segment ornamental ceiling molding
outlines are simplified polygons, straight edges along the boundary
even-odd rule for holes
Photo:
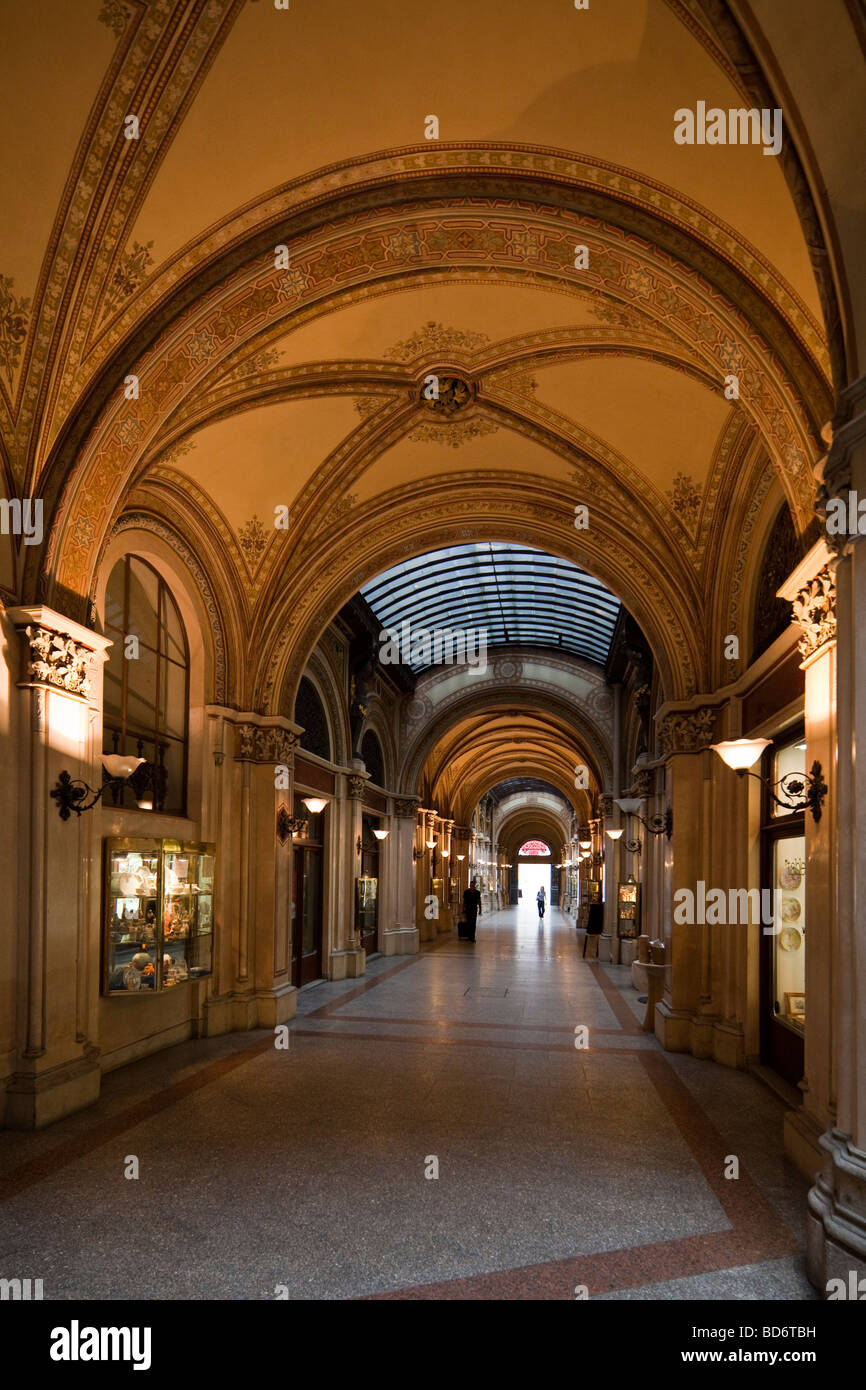
[[[544,202],[562,207],[580,206],[590,216],[601,216],[662,245],[668,242],[677,256],[703,245],[718,259],[717,273],[734,300],[743,297],[732,285],[741,280],[788,322],[804,348],[827,375],[829,361],[820,328],[795,292],[777,277],[773,265],[729,227],[717,221],[705,208],[665,185],[608,162],[533,145],[506,146],[491,142],[466,145],[439,142],[378,153],[320,170],[246,204],[163,264],[131,298],[120,318],[107,330],[103,359],[131,334],[136,324],[166,302],[177,287],[194,280],[204,267],[210,267],[209,284],[231,272],[233,260],[271,253],[275,231],[286,245],[297,239],[314,220],[320,225],[329,203],[338,204],[341,216],[348,204],[374,211],[376,203],[400,203],[403,184],[414,184],[414,201],[426,195],[440,202],[468,196],[538,200],[540,182],[544,185]],[[394,252],[415,252],[411,235],[395,243]],[[228,267],[212,263],[228,259]]]
[[[400,766],[397,787],[408,792],[417,787],[426,762],[436,745],[465,720],[478,715],[501,716],[502,711],[515,706],[521,715],[532,716],[533,706],[522,707],[528,696],[541,697],[542,707],[537,717],[561,721],[556,737],[566,742],[566,729],[573,725],[575,732],[573,743],[582,745],[595,765],[591,770],[601,785],[605,785],[612,766],[608,732],[600,729],[592,712],[551,683],[539,681],[500,684],[494,692],[486,685],[458,692],[438,706],[431,706],[427,723],[421,728],[407,732],[408,744],[401,737]]]
[[[549,549],[595,574],[620,597],[652,643],[666,691],[688,691],[686,698],[698,689],[696,673],[704,669],[705,653],[701,633],[696,630],[695,611],[700,612],[701,601],[687,585],[687,599],[676,589],[672,556],[663,575],[648,567],[645,547],[632,542],[630,536],[602,525],[575,538],[571,500],[533,475],[509,475],[509,494],[504,497],[499,476],[467,472],[456,480],[436,478],[411,484],[389,495],[387,506],[378,502],[359,508],[350,528],[328,537],[293,585],[284,587],[273,606],[261,612],[258,630],[263,708],[284,679],[299,680],[305,656],[333,616],[366,580],[408,556],[469,539],[496,539],[536,545],[540,537],[529,533],[534,520]],[[358,553],[365,559],[359,568]]]
[[[604,740],[610,740],[613,732],[613,699],[607,686],[601,668],[594,670],[579,658],[573,660],[553,654],[534,657],[529,649],[497,647],[489,649],[490,663],[483,674],[473,672],[471,689],[476,690],[491,686],[517,691],[522,690],[543,692],[582,711],[590,722],[601,731]],[[456,667],[443,667],[424,672],[418,681],[412,697],[404,702],[401,714],[401,736],[404,740],[412,735],[422,719],[426,721],[465,698],[468,687],[455,692],[448,691],[442,699],[437,699],[437,687],[452,683]],[[526,669],[536,665],[560,671],[570,677],[577,676],[594,687],[589,697],[578,696],[573,690],[567,691],[556,683],[529,674]]]
[[[289,273],[246,267],[246,288],[226,305],[211,296],[177,321],[137,365],[141,399],[129,402],[117,391],[80,454],[79,470],[67,487],[49,542],[47,570],[70,595],[81,591],[93,558],[93,545],[86,542],[87,526],[101,530],[141,459],[159,447],[159,435],[176,407],[212,368],[214,355],[221,359],[274,318],[282,319],[308,289],[286,283]],[[742,315],[696,277],[689,278],[657,249],[638,258],[633,247],[612,229],[590,228],[584,219],[579,231],[589,246],[593,274],[620,293],[638,296],[645,311],[650,303],[687,344],[693,336],[695,348],[721,375],[728,344],[733,344],[753,389],[745,401],[768,441],[800,511],[812,508],[811,472],[805,465],[816,451],[798,402],[789,393],[786,373],[776,365]],[[497,229],[493,251],[483,249],[491,234],[451,213],[439,218],[440,269],[467,254],[466,236],[479,252],[496,258],[507,228]],[[546,227],[544,273],[561,277],[565,254],[570,254],[575,228],[560,220]],[[382,234],[369,231],[349,243],[355,277],[363,273],[359,265],[382,254]],[[324,275],[329,284],[341,273],[332,248],[310,261],[309,280]],[[648,259],[653,268],[654,301],[641,286],[626,287],[627,266],[645,265]],[[386,257],[380,273],[398,273]],[[685,316],[677,331],[675,315]],[[457,242],[458,227],[465,236]]]
[[[125,28],[97,94],[61,197],[33,300],[33,314],[19,380],[17,402],[4,423],[6,439],[13,439],[12,451],[22,461],[29,455],[31,431],[48,440],[74,408],[84,384],[105,359],[106,344],[98,337],[102,301],[127,247],[142,202],[172,136],[189,107],[235,15],[239,12],[242,0],[195,0],[195,18],[172,0],[153,0],[146,6],[132,6],[134,21]],[[123,117],[129,110],[147,112],[147,121],[139,141],[118,140]],[[78,370],[89,359],[95,368]]]

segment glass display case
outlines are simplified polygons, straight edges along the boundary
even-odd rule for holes
[[[618,885],[618,934],[620,938],[633,939],[639,935],[640,929],[640,893],[641,887],[631,875],[628,880]]]
[[[174,840],[110,839],[105,842],[105,886],[103,910],[103,993],[113,995],[139,995],[166,990],[213,973],[213,910],[215,845]]]
[[[773,1006],[777,1021],[802,1033],[805,1027],[805,840],[802,835],[776,839],[773,853],[774,906],[772,972],[773,982]]]

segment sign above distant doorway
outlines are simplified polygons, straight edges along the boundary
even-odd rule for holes
[[[522,845],[519,851],[519,857],[548,857],[552,854],[549,846],[540,840],[529,840]]]

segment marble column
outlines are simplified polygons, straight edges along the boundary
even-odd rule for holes
[[[265,716],[209,705],[206,710],[211,729],[210,744],[215,766],[212,787],[212,806],[207,816],[217,842],[217,896],[218,930],[215,936],[215,987],[206,1001],[204,1029],[207,1035],[256,1027],[273,1027],[295,1016],[296,990],[291,981],[291,838],[283,823],[293,813],[294,755],[300,728],[280,716]]]
[[[38,1129],[98,1099],[101,1077],[95,1013],[99,976],[101,912],[89,909],[101,896],[99,845],[95,837],[95,811],[61,819],[58,801],[51,795],[63,771],[97,789],[102,783],[101,748],[91,732],[100,727],[98,706],[90,703],[93,664],[102,661],[110,641],[43,606],[9,608],[6,617],[16,632],[6,631],[11,644],[17,644],[18,679],[11,727],[18,730],[18,773],[16,825],[18,848],[20,987],[15,1021],[13,1070],[6,1091],[5,1123],[9,1128]]]
[[[385,956],[416,953],[420,948],[420,938],[415,916],[415,866],[412,852],[415,845],[415,835],[417,804],[414,798],[395,798],[393,802],[392,832],[388,842],[390,847],[389,868],[392,880],[393,901],[395,905],[393,925],[386,926],[382,940],[382,949]]]
[[[672,839],[664,839],[665,902],[672,905],[674,891],[687,888],[696,894],[698,881],[706,878],[708,828],[707,781],[711,774],[708,760],[715,756],[708,751],[716,716],[710,707],[667,713],[660,722],[660,742],[666,761],[666,777],[674,818]],[[674,922],[672,907],[665,921],[666,964],[664,994],[655,1011],[655,1032],[667,1050],[692,1052],[696,1055],[711,1055],[700,1038],[702,990],[709,931],[707,925]]]
[[[811,628],[819,651],[827,642],[834,615],[837,647],[827,660],[836,663],[836,720],[835,817],[826,802],[828,849],[833,855],[836,917],[832,953],[822,961],[833,987],[830,1032],[834,1096],[826,1098],[835,1115],[820,1138],[824,1166],[808,1196],[807,1269],[813,1284],[823,1292],[830,1278],[866,1277],[866,756],[866,543],[866,517],[858,517],[859,507],[866,508],[866,376],[843,392],[834,421],[832,445],[821,465],[819,502],[826,515],[827,542],[835,557],[817,583],[808,585],[793,606],[807,639]],[[820,696],[826,690],[830,667],[820,663],[814,681]],[[807,1040],[812,1027],[809,983],[807,978]],[[850,518],[841,533],[838,511]],[[833,609],[828,577],[835,586],[835,615]],[[833,782],[832,762],[828,759],[827,782]],[[806,709],[808,742],[809,690],[807,683]]]

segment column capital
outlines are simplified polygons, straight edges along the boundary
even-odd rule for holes
[[[709,747],[714,733],[716,712],[712,707],[704,706],[696,709],[670,712],[664,716],[659,725],[659,739],[664,757],[679,753],[699,753]]]
[[[25,687],[46,687],[74,697],[86,699],[90,690],[90,671],[93,661],[99,659],[112,644],[110,640],[42,605],[9,608],[7,614],[25,643],[26,675],[18,684]]]
[[[399,797],[393,799],[393,814],[398,818],[415,820],[419,806],[418,799],[411,797]]]

